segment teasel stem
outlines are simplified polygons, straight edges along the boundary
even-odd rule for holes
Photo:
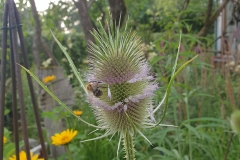
[[[133,141],[133,136],[132,136],[127,132],[123,134],[123,143],[126,154],[125,158],[127,159],[125,160],[135,160],[135,153]]]

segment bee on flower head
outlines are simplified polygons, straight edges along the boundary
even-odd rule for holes
[[[92,93],[95,97],[99,97],[104,93],[99,89],[100,87],[101,82],[96,81],[92,81],[88,83],[87,82],[86,88],[89,93]]]
[[[103,91],[99,89],[102,88],[108,88],[108,96],[111,101],[111,93],[109,85],[106,87],[103,82],[97,81],[91,81],[86,84],[86,88],[89,94],[89,102],[91,103],[93,97],[91,96],[94,96],[98,98],[102,96],[103,95]]]

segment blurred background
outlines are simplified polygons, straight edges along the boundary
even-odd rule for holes
[[[240,159],[240,145],[239,136],[232,133],[231,125],[229,119],[232,113],[240,107],[240,65],[239,61],[240,49],[240,4],[240,0],[104,0],[15,0],[23,26],[24,38],[31,69],[40,79],[53,74],[56,78],[49,86],[56,95],[73,110],[82,110],[81,117],[88,122],[96,124],[92,111],[87,102],[86,97],[71,69],[63,53],[52,37],[50,29],[66,49],[81,75],[87,75],[88,59],[87,43],[95,40],[89,31],[99,28],[101,22],[106,29],[108,24],[113,18],[123,29],[127,22],[129,30],[135,31],[145,45],[145,56],[152,68],[151,72],[159,84],[159,88],[155,93],[153,104],[155,108],[163,98],[169,80],[179,44],[180,31],[182,31],[182,39],[180,43],[180,55],[178,67],[197,54],[199,54],[198,58],[184,69],[176,79],[171,89],[167,114],[162,124],[178,126],[179,127],[157,127],[143,132],[153,144],[153,147],[139,135],[135,138],[136,160],[155,160],[159,159],[170,160],[217,160],[224,159],[235,160]],[[117,159],[118,136],[116,135],[109,141],[111,137],[84,143],[79,143],[80,140],[90,139],[103,134],[102,130],[90,134],[94,129],[82,123],[66,112],[41,88],[35,83],[35,91],[42,120],[42,124],[49,155],[54,159],[64,159],[67,155],[58,147],[52,146],[50,139],[52,135],[67,128],[72,128],[78,130],[78,135],[70,146],[74,159],[93,160],[100,160]],[[5,132],[8,136],[9,141],[13,142],[11,84],[10,69],[8,65],[6,75],[7,75],[5,101]],[[32,108],[31,97],[27,86],[26,74],[22,71],[24,92],[29,138],[38,141],[38,135]],[[154,115],[157,121],[161,120],[162,109]],[[0,18],[3,14],[4,1],[0,0]],[[121,146],[119,154],[123,157],[123,151]],[[18,131],[21,135],[21,124]],[[9,61],[9,54],[6,59]]]

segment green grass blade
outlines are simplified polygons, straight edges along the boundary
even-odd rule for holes
[[[168,101],[169,95],[171,91],[171,86],[173,82],[176,77],[180,72],[182,69],[183,69],[191,62],[196,58],[199,56],[197,55],[182,65],[171,78],[171,79],[168,85],[166,92],[166,96],[164,109],[162,118],[161,119],[154,127],[158,126],[162,121],[164,119],[168,106]]]
[[[171,76],[171,80],[172,78],[175,73],[176,68],[179,55],[181,43],[181,39],[182,33],[180,32],[179,42],[177,54],[174,65]],[[166,102],[165,99],[167,94],[167,90],[166,89],[166,93],[165,93],[163,98],[161,102],[159,104],[154,110],[153,113],[154,113],[160,108],[164,101]],[[164,111],[166,111],[167,108],[164,108]],[[171,87],[170,85],[169,89]],[[167,112],[163,113],[165,114]],[[162,115],[164,116],[166,115]]]
[[[205,123],[210,124],[208,123],[213,122],[225,125],[229,125],[229,122],[224,119],[222,119],[211,117],[201,117],[199,118],[194,118],[187,120],[186,120],[181,123],[183,123],[196,122],[194,123],[198,122]]]
[[[183,124],[183,126],[184,126],[190,131],[198,138],[200,139],[201,137],[198,132],[198,130],[194,127],[190,126],[192,125],[187,124]]]
[[[51,30],[51,33],[53,37],[63,52],[66,57],[68,61],[70,66],[74,73],[80,83],[81,86],[84,90],[87,95],[88,93],[86,89],[85,85],[82,78],[81,77],[80,73],[77,71],[77,69],[68,53],[67,54],[66,50],[57,39],[53,34]]]

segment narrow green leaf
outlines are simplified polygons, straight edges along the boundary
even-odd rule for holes
[[[20,66],[35,79],[40,86],[54,99],[59,103],[59,105],[63,106],[64,108],[79,120],[90,126],[97,128],[102,128],[97,126],[96,126],[85,121],[80,117],[75,115],[72,111],[72,110],[67,107],[59,98],[58,100],[58,97],[48,89],[48,87],[43,84],[32,72],[19,64],[18,65]]]
[[[84,90],[87,95],[88,93],[86,89],[85,85],[82,78],[81,77],[80,73],[77,71],[77,69],[68,53],[67,54],[66,50],[57,39],[53,34],[51,30],[51,33],[53,37],[59,46],[61,50],[62,50],[68,61],[70,66],[78,80],[79,81],[81,86]]]
[[[173,82],[173,81],[178,74],[179,74],[181,70],[185,68],[186,66],[187,65],[191,62],[196,58],[199,56],[197,55],[182,65],[176,72],[172,77],[168,85],[166,92],[166,96],[164,109],[162,118],[161,119],[154,127],[158,126],[162,121],[164,118],[165,117],[168,106],[168,98],[170,93],[170,89]]]
[[[229,122],[223,119],[216,118],[210,117],[202,117],[200,118],[195,118],[183,121],[182,123],[196,122],[200,123],[198,122],[205,122],[209,124],[209,121],[215,122],[227,125],[229,125]]]
[[[164,155],[172,157],[175,157],[172,151],[170,151],[167,149],[166,149],[163,147],[157,146],[159,147],[155,147],[154,150],[156,150],[160,151],[164,153]]]
[[[197,138],[200,138],[200,136],[196,128],[195,128],[188,124],[183,124],[183,127],[184,125],[187,129],[188,127],[188,130],[192,132],[192,134],[193,132],[196,137],[197,135]]]

